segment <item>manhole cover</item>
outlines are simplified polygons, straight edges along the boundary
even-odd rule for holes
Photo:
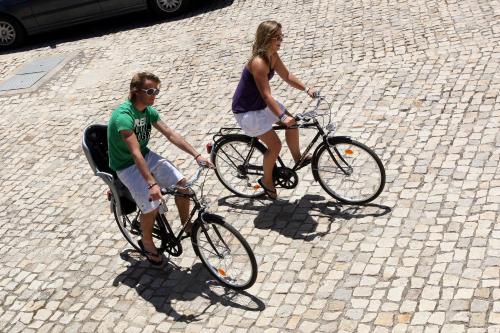
[[[55,56],[37,59],[29,63],[25,64],[15,72],[13,76],[6,80],[0,83],[0,92],[12,92],[10,91],[21,92],[20,90],[27,89],[33,87],[38,81],[45,81],[41,79],[49,74],[53,74],[55,70],[60,64],[69,60],[67,57],[59,55],[60,56]]]

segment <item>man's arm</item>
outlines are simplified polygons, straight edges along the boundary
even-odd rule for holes
[[[207,164],[207,166],[213,167],[212,163],[206,159],[181,136],[176,132],[170,128],[163,122],[160,120],[152,124],[155,128],[159,131],[171,142],[180,149],[189,154],[193,156],[198,164],[203,163]]]
[[[160,188],[156,183],[155,179],[151,173],[146,162],[143,157],[141,152],[139,143],[136,136],[133,131],[126,130],[122,130],[120,133],[127,146],[130,151],[135,163],[141,174],[146,181],[150,187],[150,196],[152,200],[157,200],[161,199],[161,192]]]

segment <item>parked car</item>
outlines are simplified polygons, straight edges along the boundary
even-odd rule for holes
[[[113,16],[149,9],[158,15],[167,16],[180,13],[186,9],[193,0],[0,0],[0,50],[19,46],[24,40],[26,36],[47,31]]]

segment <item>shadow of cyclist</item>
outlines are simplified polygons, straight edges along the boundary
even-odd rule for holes
[[[151,265],[140,256],[136,250],[128,249],[120,254],[121,258],[130,263],[126,270],[118,275],[113,282],[114,287],[123,284],[136,290],[137,294],[153,305],[158,312],[164,313],[176,321],[187,323],[202,320],[202,316],[210,309],[212,315],[217,305],[228,306],[243,309],[247,311],[262,311],[265,307],[264,303],[258,298],[244,291],[239,292],[223,287],[215,281],[201,263],[196,263],[190,268],[182,268],[169,261],[161,266],[157,267]],[[190,306],[185,314],[175,303],[185,301],[195,302],[198,306],[202,303],[202,309],[196,309]]]
[[[370,216],[375,217],[385,215],[391,211],[390,207],[374,204],[368,204],[361,206],[344,205],[339,203],[325,200],[325,198],[319,195],[306,195],[296,201],[292,202],[283,200],[274,202],[273,205],[263,204],[262,199],[247,199],[234,196],[225,197],[218,200],[218,204],[222,207],[226,206],[231,210],[248,210],[257,213],[254,223],[255,227],[261,229],[272,229],[287,237],[295,239],[302,239],[310,241],[317,237],[322,237],[340,228],[340,222],[347,220],[358,219]]]

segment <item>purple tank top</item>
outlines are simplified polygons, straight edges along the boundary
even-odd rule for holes
[[[246,65],[242,72],[240,80],[233,97],[232,104],[232,109],[233,113],[242,113],[261,110],[267,106],[262,97],[258,89],[254,78],[249,70]],[[271,69],[268,75],[269,81],[274,75],[274,69]]]

